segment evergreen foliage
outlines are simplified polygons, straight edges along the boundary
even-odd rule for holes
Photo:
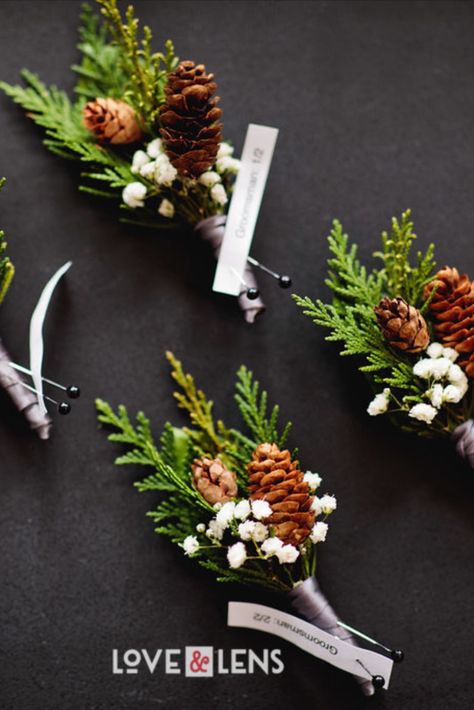
[[[130,464],[150,467],[151,473],[134,484],[139,492],[153,491],[162,495],[157,507],[148,513],[156,525],[155,531],[180,544],[187,535],[194,534],[197,524],[214,516],[216,511],[199,494],[192,483],[191,464],[194,458],[205,455],[211,458],[218,457],[236,472],[241,496],[248,497],[246,465],[257,445],[263,441],[271,441],[282,447],[292,426],[288,423],[279,433],[278,424],[279,406],[267,408],[268,396],[247,368],[241,367],[237,374],[235,399],[241,415],[249,430],[248,435],[234,429],[226,427],[222,420],[214,420],[213,402],[197,387],[193,377],[185,372],[180,361],[171,353],[167,353],[172,376],[179,388],[174,394],[179,407],[187,412],[191,427],[178,428],[167,422],[157,444],[152,433],[149,421],[141,411],[133,424],[125,407],[121,404],[115,412],[110,405],[101,399],[96,400],[99,421],[113,430],[107,435],[110,441],[125,445],[127,450],[115,460],[118,465]],[[209,544],[198,556],[199,564],[215,573],[219,581],[259,584],[275,591],[291,588],[287,579],[283,581],[279,578],[277,568],[270,573],[275,563],[270,560],[251,560],[242,568],[234,570],[229,567],[222,546]],[[306,565],[314,564],[306,559],[300,563]]]

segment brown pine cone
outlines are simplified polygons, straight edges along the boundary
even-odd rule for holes
[[[425,297],[429,298],[434,288],[437,288],[429,307],[434,321],[434,331],[444,346],[454,348],[460,355],[458,362],[469,377],[474,378],[474,284],[466,274],[460,275],[457,269],[446,266],[437,273],[433,281],[428,284],[425,289]]]
[[[192,61],[182,61],[174,71],[168,75],[168,83],[166,89],[166,101],[160,112],[161,132],[165,149],[172,164],[181,176],[198,177],[215,163],[221,136],[222,125],[219,121],[222,112],[216,105],[220,98],[214,96],[217,87],[213,74],[206,74],[205,66],[201,64],[197,65]]]
[[[134,143],[142,138],[142,132],[138,124],[134,109],[125,102],[110,98],[97,98],[96,100],[88,102],[83,109],[83,123],[88,130],[94,133],[100,143],[116,145]]]
[[[430,340],[428,328],[425,320],[419,311],[400,297],[391,299],[385,296],[374,309],[379,324],[385,337],[391,346],[411,354],[420,353],[426,349]]]
[[[237,490],[236,475],[225,467],[225,466],[218,458],[214,459],[204,457],[201,459],[195,459],[191,467],[194,485],[198,491],[206,501],[212,505],[216,503],[224,503],[229,501],[237,495]]]
[[[291,461],[291,456],[288,450],[281,451],[275,444],[263,443],[257,447],[247,468],[249,475],[249,481],[248,486],[251,499],[263,499],[269,503],[274,513],[263,522],[271,525],[276,535],[286,544],[299,545],[308,537],[312,530],[315,520],[315,514],[310,510],[313,499],[309,492],[309,485],[303,479],[303,473],[299,470],[297,461]]]

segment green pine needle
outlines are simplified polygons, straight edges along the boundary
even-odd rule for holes
[[[2,303],[8,290],[14,275],[15,269],[10,259],[4,254],[7,247],[7,244],[3,230],[0,230],[0,304]],[[0,191],[6,182],[6,178],[0,178]]]

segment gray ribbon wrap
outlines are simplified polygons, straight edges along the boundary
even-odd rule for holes
[[[11,359],[1,340],[0,341],[0,387],[6,390],[18,411],[24,415],[31,429],[35,431],[40,439],[45,440],[49,439],[52,422],[48,414],[42,414],[36,395],[25,387],[21,383],[25,381],[18,372],[9,365]]]
[[[308,621],[324,631],[342,640],[355,646],[359,646],[354,637],[349,631],[338,625],[339,618],[322,592],[318,582],[315,577],[310,577],[291,591],[289,595],[292,606]],[[370,696],[374,694],[375,690],[371,680],[357,675],[352,675],[360,686],[362,691],[366,696]]]
[[[246,322],[250,323],[254,323],[257,316],[265,310],[265,305],[259,296],[257,299],[252,300],[247,297],[247,292],[248,288],[257,288],[257,283],[255,275],[251,266],[247,263],[243,276],[245,283],[241,285],[241,289],[238,296],[239,307],[243,310]],[[226,215],[215,215],[202,220],[196,224],[194,230],[206,241],[210,244],[214,252],[216,259],[218,259],[225,231]]]
[[[457,427],[452,433],[452,438],[455,443],[456,451],[462,458],[466,460],[470,467],[474,469],[474,419],[469,419]]]

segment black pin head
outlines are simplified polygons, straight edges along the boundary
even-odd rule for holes
[[[248,288],[246,295],[249,300],[254,300],[258,298],[260,294],[259,295],[259,291],[257,288],[251,287],[252,288]]]
[[[58,413],[62,415],[67,415],[71,411],[71,407],[69,403],[65,402],[60,402],[58,406]]]
[[[77,399],[80,395],[80,388],[75,385],[71,385],[67,387],[67,395],[72,399]]]
[[[392,650],[390,655],[392,659],[395,663],[399,663],[403,661],[404,659],[404,654],[403,650],[397,649],[393,650]]]
[[[372,683],[375,689],[380,689],[384,687],[385,683],[385,682],[384,678],[380,675],[376,675],[372,677]]]
[[[279,285],[279,286],[284,289],[291,287],[292,283],[292,279],[287,275],[282,275],[278,277]]]

